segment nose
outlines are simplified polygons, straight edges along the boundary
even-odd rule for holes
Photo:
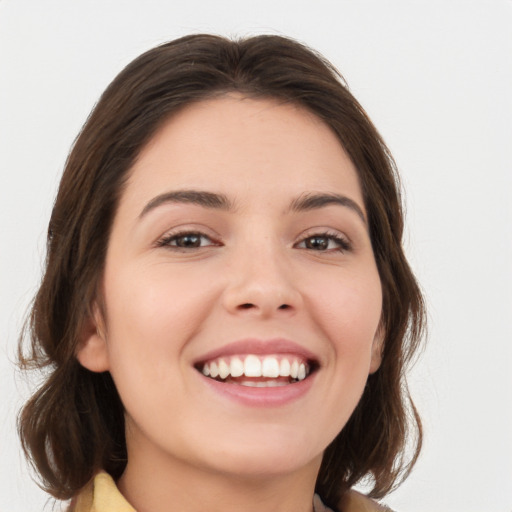
[[[247,315],[255,317],[268,318],[275,315],[292,316],[296,313],[302,304],[302,295],[299,291],[296,280],[284,255],[275,250],[250,251],[244,256],[240,255],[234,264],[230,266],[229,283],[223,294],[223,305],[230,314]]]

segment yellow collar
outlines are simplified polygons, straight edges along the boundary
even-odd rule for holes
[[[119,491],[114,481],[110,475],[105,472],[100,472],[95,477],[80,493],[77,498],[76,505],[70,509],[74,512],[136,512],[134,508],[129,504]]]

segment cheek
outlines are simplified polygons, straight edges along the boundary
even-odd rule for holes
[[[119,268],[114,272],[105,275],[105,301],[107,305],[107,342],[110,371],[128,416],[135,419],[137,425],[144,424],[144,417],[149,418],[158,423],[155,412],[169,408],[169,393],[162,393],[161,390],[172,390],[172,408],[180,407],[180,399],[184,394],[182,352],[193,333],[194,322],[191,315],[199,314],[194,286],[187,286],[184,279],[176,276],[171,280],[167,278],[165,268],[161,265],[155,268],[136,268],[132,265],[123,271]]]
[[[145,268],[135,268],[131,266],[122,272],[118,269],[110,274],[106,273],[105,281],[109,354],[112,371],[127,373],[128,369],[142,378],[152,378],[168,379],[170,367],[175,372],[179,371],[180,355],[209,309],[208,293],[201,284],[205,282],[200,275],[183,272],[172,272],[161,263]]]
[[[182,329],[191,327],[187,321],[192,316],[199,316],[203,313],[202,304],[206,307],[204,283],[209,283],[198,273],[166,268],[165,264],[156,264],[148,268],[134,268],[130,266],[124,273],[118,272],[113,274],[111,280],[106,280],[105,288],[108,292],[107,304],[111,305],[108,311],[109,324],[126,331],[131,336],[138,335],[144,337],[159,333],[171,337],[180,336]]]
[[[342,276],[337,279],[326,280],[322,288],[324,292],[312,299],[312,308],[317,316],[321,318],[320,324],[324,327],[333,343],[333,347],[340,356],[346,353],[366,352],[372,345],[380,321],[382,308],[382,294],[379,276],[376,271],[369,270],[361,276],[352,274]]]
[[[321,377],[326,379],[328,391],[324,399],[324,407],[318,414],[323,420],[332,439],[337,435],[346,423],[356,407],[363,393],[370,372],[372,357],[372,349],[381,318],[382,300],[380,280],[377,271],[371,269],[361,275],[344,276],[324,282],[324,293],[315,295],[309,305],[316,319],[316,324],[322,327],[324,336],[329,342],[329,350],[325,365],[325,374]]]

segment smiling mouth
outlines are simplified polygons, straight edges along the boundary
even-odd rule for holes
[[[316,366],[313,362],[307,360],[300,356],[283,354],[275,355],[261,355],[247,354],[221,357],[197,364],[195,368],[205,376],[220,382],[250,387],[272,387],[285,386],[303,381],[310,375]]]

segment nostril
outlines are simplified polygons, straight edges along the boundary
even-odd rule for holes
[[[260,309],[258,305],[253,303],[242,303],[237,306],[237,309],[242,310],[256,309]],[[292,305],[291,307],[289,304],[282,304],[276,308],[279,310],[286,310],[291,309]]]

